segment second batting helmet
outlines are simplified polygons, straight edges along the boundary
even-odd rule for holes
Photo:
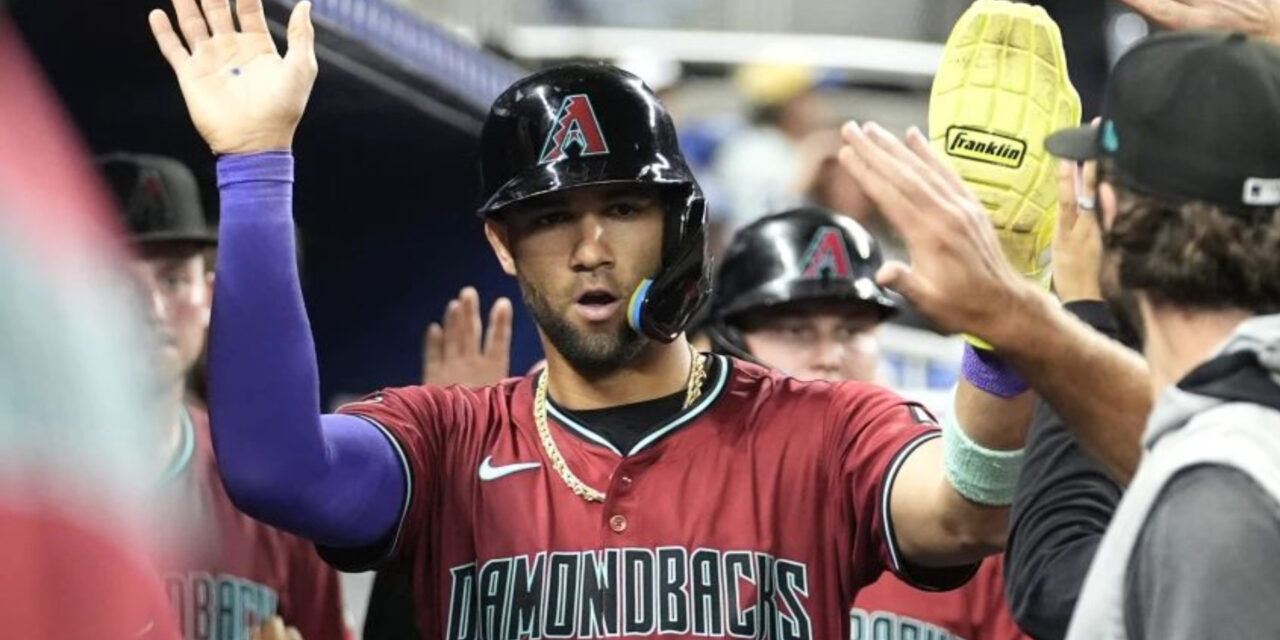
[[[740,357],[751,358],[736,322],[747,312],[800,301],[853,301],[874,305],[885,319],[897,311],[901,303],[897,294],[880,286],[875,280],[875,274],[884,261],[876,239],[853,219],[822,208],[806,207],[768,215],[741,229],[734,236],[724,254],[713,289],[709,334],[717,348]]]
[[[482,131],[482,189],[485,200],[477,212],[484,217],[500,217],[506,207],[534,197],[582,186],[623,183],[656,185],[668,196],[660,271],[637,287],[628,306],[628,320],[634,329],[658,341],[669,342],[680,334],[709,291],[705,243],[706,209],[703,195],[678,146],[675,128],[663,105],[637,76],[604,64],[572,64],[552,68],[521,79],[501,94],[493,105]]]

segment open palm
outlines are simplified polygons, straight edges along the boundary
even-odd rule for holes
[[[281,57],[268,30],[261,0],[240,0],[235,8],[241,29],[236,29],[228,0],[204,0],[203,13],[194,0],[173,0],[173,6],[185,46],[164,11],[154,10],[148,18],[160,50],[175,72],[193,123],[214,152],[222,154],[288,149],[309,97],[317,69],[314,51],[314,31],[310,21],[310,2],[301,2],[293,9],[288,28],[288,52]]]

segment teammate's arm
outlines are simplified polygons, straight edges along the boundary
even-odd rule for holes
[[[309,2],[298,3],[288,24],[288,54],[280,57],[266,25],[261,0],[240,0],[235,7],[240,26],[237,30],[228,0],[205,0],[203,12],[193,0],[172,0],[185,47],[163,10],[152,11],[148,20],[161,51],[175,72],[194,125],[219,158],[219,184],[221,193],[220,256],[210,341],[210,413],[220,474],[231,498],[249,515],[332,547],[371,545],[389,534],[400,520],[407,491],[405,472],[393,444],[371,423],[353,416],[320,416],[315,355],[294,261],[292,221],[292,138],[305,107],[317,71]]]
[[[1148,370],[1142,358],[1102,336],[1063,310],[1049,294],[1018,276],[1007,266],[981,205],[951,168],[934,155],[923,135],[912,129],[905,145],[874,124],[863,131],[853,124],[844,128],[846,144],[839,158],[906,241],[913,265],[890,261],[877,276],[881,283],[899,290],[925,315],[945,331],[970,333],[988,342],[1047,401],[1059,411],[1087,451],[1098,457],[1122,483],[1131,476],[1140,456],[1140,437],[1152,400]]]
[[[945,477],[942,440],[936,439],[921,446],[906,458],[891,488],[890,513],[897,536],[897,544],[904,556],[914,564],[926,567],[946,567],[971,563],[1003,549],[1008,527],[1008,507],[983,505],[966,498]],[[998,398],[962,382],[957,392],[956,421],[972,440],[990,449],[1012,450],[1021,449],[1034,405],[1035,395],[1029,392],[1012,399]]]

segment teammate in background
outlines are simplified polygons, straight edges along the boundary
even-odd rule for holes
[[[847,608],[860,588],[887,568],[919,586],[948,589],[968,580],[981,558],[1001,548],[1014,479],[1007,467],[1019,455],[1033,397],[998,397],[962,380],[952,418],[939,430],[925,409],[869,384],[798,381],[755,365],[690,350],[681,332],[707,291],[703,199],[679,152],[673,126],[655,97],[634,77],[604,65],[567,65],[523,78],[497,98],[482,133],[485,232],[504,270],[516,277],[539,328],[548,363],[544,372],[477,390],[426,386],[386,390],[329,416],[318,413],[316,361],[291,251],[292,141],[317,71],[309,3],[299,3],[290,19],[288,55],[278,55],[257,1],[238,1],[239,29],[227,2],[174,2],[186,47],[162,10],[150,14],[153,33],[176,74],[195,125],[219,158],[223,216],[210,371],[219,465],[227,488],[246,512],[320,542],[333,563],[368,568],[394,554],[413,568],[419,627],[428,637],[637,635],[835,638],[849,634]]]
[[[805,208],[769,215],[738,231],[724,254],[713,291],[709,332],[716,351],[763,364],[803,379],[875,381],[879,350],[876,327],[900,310],[899,296],[875,283],[874,277],[883,262],[877,240],[850,218],[820,208]],[[889,573],[858,593],[851,615],[852,640],[924,637],[951,637],[977,640],[1024,638],[1011,616],[1003,595],[1002,555],[985,560],[972,581],[957,589],[942,593],[923,592]]]
[[[717,150],[712,166],[712,175],[721,187],[731,231],[744,226],[762,215],[798,205],[801,201],[796,189],[804,163],[801,153],[802,142],[822,127],[829,127],[833,120],[824,99],[818,91],[819,73],[817,69],[803,65],[776,63],[750,63],[735,71],[735,84],[751,109],[749,126],[729,136]]]
[[[208,266],[217,238],[206,226],[195,179],[187,168],[174,159],[152,155],[116,153],[99,158],[100,167],[116,196],[138,255],[130,265],[148,309],[153,333],[156,365],[166,386],[157,391],[164,429],[155,435],[156,504],[168,525],[161,568],[171,601],[186,639],[243,638],[279,614],[308,640],[341,640],[346,637],[338,578],[306,541],[256,521],[238,511],[223,488],[214,459],[207,415],[186,398],[186,381],[203,348],[210,319],[214,276]]]

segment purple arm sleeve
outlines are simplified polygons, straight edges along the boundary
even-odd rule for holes
[[[316,355],[301,293],[295,257],[292,211],[293,157],[287,151],[221,157],[217,163],[221,206],[218,264],[209,351],[211,421],[218,466],[225,487],[235,504],[248,515],[326,546],[359,547],[377,543],[397,527],[407,492],[405,471],[394,446],[377,426],[351,415],[320,415]]]

